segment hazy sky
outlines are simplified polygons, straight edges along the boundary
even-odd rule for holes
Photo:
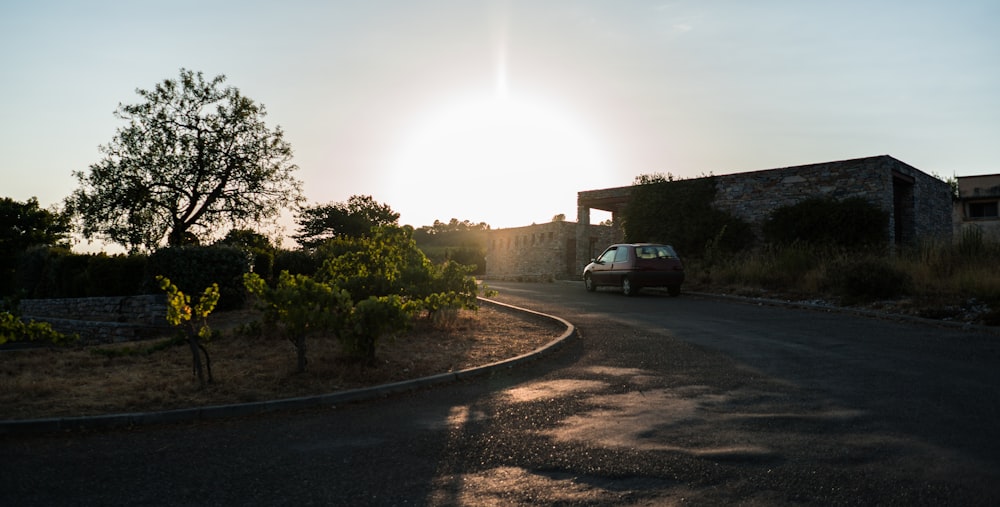
[[[227,82],[267,108],[267,122],[286,130],[309,203],[344,201],[353,194],[371,195],[402,214],[401,223],[419,226],[455,218],[505,227],[547,222],[558,212],[575,221],[577,191],[630,184],[638,174],[661,172],[684,176],[738,172],[885,154],[940,176],[1000,173],[1000,1],[890,1],[468,1],[93,1],[6,0],[0,6],[0,196],[24,200],[36,195],[44,207],[60,202],[77,187],[71,171],[84,170],[101,158],[97,146],[108,143],[123,124],[112,115],[119,103],[138,103],[137,88],[149,89],[185,68],[228,77]]]

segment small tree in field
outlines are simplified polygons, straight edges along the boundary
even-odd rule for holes
[[[297,372],[304,372],[307,364],[307,352],[306,337],[326,331],[336,333],[344,327],[352,309],[350,295],[345,291],[303,275],[291,275],[286,271],[282,271],[274,288],[269,287],[261,277],[254,273],[244,274],[244,284],[249,292],[261,300],[266,320],[282,324],[297,352]]]
[[[161,289],[167,293],[167,320],[171,325],[182,328],[189,345],[192,355],[193,370],[198,380],[200,388],[204,388],[206,382],[202,366],[201,355],[204,354],[208,378],[208,382],[213,382],[210,357],[202,342],[208,340],[211,336],[211,331],[207,323],[207,317],[214,309],[219,299],[219,289],[216,283],[205,290],[195,305],[191,307],[191,298],[182,292],[165,277],[157,276]]]
[[[371,297],[356,303],[345,326],[340,331],[340,338],[348,352],[363,360],[370,365],[374,363],[376,348],[379,339],[386,335],[391,335],[407,328],[410,315],[417,305],[405,302],[398,294],[389,296]]]

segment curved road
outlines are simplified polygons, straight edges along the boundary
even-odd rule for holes
[[[652,293],[628,299],[613,291],[585,292],[581,283],[515,284],[491,282],[498,300],[560,316],[576,324],[580,337],[545,359],[495,375],[370,402],[229,420],[104,432],[4,437],[0,442],[4,471],[0,476],[0,505],[537,505],[713,505],[738,503],[756,505],[1000,505],[1000,349],[997,336],[929,325],[682,295],[676,299]]]

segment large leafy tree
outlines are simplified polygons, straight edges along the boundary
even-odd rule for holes
[[[199,236],[209,236],[219,229],[275,219],[282,209],[301,202],[301,183],[292,175],[297,168],[292,162],[292,150],[280,127],[270,128],[264,123],[265,107],[244,96],[235,87],[223,87],[225,75],[205,80],[202,73],[181,69],[179,79],[166,79],[151,90],[136,90],[144,102],[119,106],[115,116],[127,122],[109,144],[99,147],[105,158],[89,167],[89,172],[75,171],[80,186],[67,200],[68,208],[78,218],[85,238],[99,237],[127,247],[132,251],[154,249],[166,242],[172,246],[196,242]]]
[[[393,226],[398,224],[399,214],[386,204],[375,201],[373,196],[353,195],[345,202],[337,202],[328,204],[303,207],[298,214],[297,221],[299,228],[294,238],[299,244],[306,248],[314,248],[333,238],[356,238],[368,236],[373,227]]]
[[[36,198],[32,197],[24,203],[8,198],[0,198],[0,294],[8,294],[11,289],[11,284],[18,256],[32,246],[63,246],[68,248],[68,238],[70,227],[68,218],[62,213],[41,208]]]

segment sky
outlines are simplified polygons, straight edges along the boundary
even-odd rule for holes
[[[670,173],[678,177],[733,173],[887,154],[931,174],[945,177],[1000,173],[1000,3],[995,0],[811,1],[471,0],[275,1],[99,1],[5,0],[0,8],[0,196],[22,201],[36,196],[43,207],[59,204],[78,187],[72,171],[87,171],[124,123],[113,116],[118,105],[140,103],[137,91],[177,77],[181,68],[227,77],[226,83],[267,108],[266,124],[285,130],[308,204],[343,202],[353,195],[370,195],[401,214],[400,222],[418,227],[455,218],[502,228],[549,222],[557,213],[575,221],[577,192],[631,184],[641,174]],[[287,233],[295,232],[292,215],[282,219]],[[595,211],[593,221],[608,218]]]

